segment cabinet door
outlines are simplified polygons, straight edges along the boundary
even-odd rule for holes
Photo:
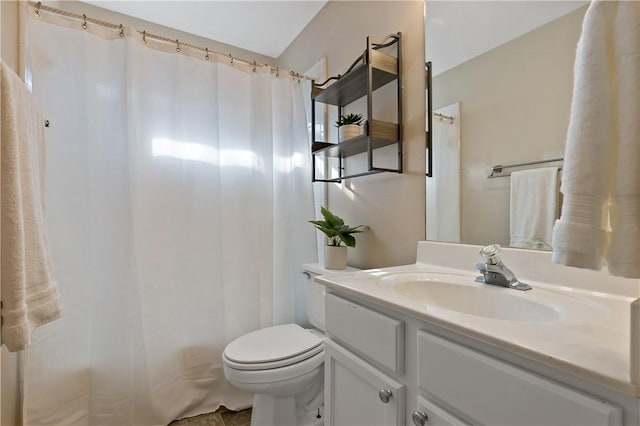
[[[332,294],[326,294],[326,327],[327,333],[333,341],[339,342],[342,346],[360,355],[365,359],[371,360],[395,373],[403,374],[404,365],[404,323],[388,316]],[[350,324],[346,328],[345,324]]]
[[[325,347],[325,425],[330,426],[389,426],[404,425],[405,401],[405,386],[392,379],[345,349],[333,342],[327,341]]]
[[[622,411],[620,407],[530,372],[453,342],[423,331],[418,331],[418,386],[433,399],[444,402],[476,423],[497,426],[503,425],[514,426],[590,426],[622,426]]]
[[[424,426],[467,426],[469,425],[455,416],[423,397],[418,397],[418,411],[425,416]],[[419,425],[419,423],[414,420],[414,424]]]

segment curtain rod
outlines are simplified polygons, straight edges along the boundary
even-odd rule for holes
[[[282,70],[278,67],[274,67],[267,64],[262,64],[252,61],[206,48],[183,42],[181,42],[177,39],[172,39],[145,31],[134,30],[142,36],[144,41],[148,38],[176,45],[176,51],[180,53],[180,48],[185,47],[205,53],[205,59],[208,60],[211,54],[229,58],[232,64],[235,61],[253,67],[254,71],[256,67],[269,67],[271,72],[275,72],[277,77],[282,72],[288,73],[291,77],[313,81],[314,79],[298,72]],[[82,15],[45,5],[40,1],[36,2],[31,0],[27,3],[32,7],[36,9],[34,13],[38,17],[40,17],[40,12],[43,11],[75,19],[83,21],[82,28],[86,29],[88,23],[92,23],[107,28],[115,30],[120,30],[121,37],[124,37],[124,26],[121,24],[114,24],[89,17],[85,14]]]
[[[448,120],[452,122],[453,123],[455,119],[456,118],[452,116],[448,116],[437,112],[433,112],[433,115],[439,118],[440,119]]]

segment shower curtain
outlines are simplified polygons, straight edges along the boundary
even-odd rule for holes
[[[459,243],[461,239],[461,216],[460,129],[460,103],[457,102],[438,109],[436,113],[449,117],[453,117],[453,121],[433,116],[433,151],[432,155],[433,177],[426,177],[426,238],[430,240]]]
[[[213,411],[221,404],[233,409],[250,406],[251,396],[232,389],[222,375],[221,352],[229,341],[251,330],[283,322],[305,322],[303,288],[299,287],[300,264],[316,260],[315,233],[306,220],[314,218],[308,141],[302,97],[302,83],[282,75],[278,78],[267,69],[247,67],[213,55],[207,60],[202,52],[142,39],[136,32],[127,30],[122,38],[118,31],[90,25],[83,30],[80,22],[43,13],[40,19],[29,13],[28,32],[33,91],[51,125],[46,131],[48,158],[48,211],[52,252],[65,305],[65,318],[38,330],[24,360],[24,424],[165,425],[177,418]]]

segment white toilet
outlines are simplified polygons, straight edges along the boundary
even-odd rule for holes
[[[274,426],[323,425],[324,342],[325,316],[325,287],[313,281],[314,276],[335,272],[323,268],[316,264],[304,265],[306,304],[309,321],[315,328],[310,330],[303,328],[296,324],[287,324],[270,327],[251,332],[236,339],[227,346],[223,353],[224,374],[229,382],[237,388],[255,394],[251,422],[251,426]]]

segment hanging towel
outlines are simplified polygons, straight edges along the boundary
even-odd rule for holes
[[[572,105],[565,155],[564,173],[561,190],[564,196],[561,218],[555,224],[553,234],[553,262],[583,268],[600,269],[607,258],[610,273],[629,278],[640,278],[640,120],[640,3],[633,1],[597,1],[591,3],[585,17],[576,56]]]
[[[620,36],[614,39],[615,52],[617,95],[617,119],[614,123],[618,133],[618,145],[615,177],[611,201],[611,242],[607,256],[608,269],[613,275],[631,278],[640,278],[640,3],[633,1],[626,5],[621,5],[616,18],[616,30]]]
[[[32,331],[38,326],[59,318],[62,314],[62,303],[52,271],[45,220],[44,189],[45,164],[44,129],[43,116],[21,79],[2,61],[0,73],[1,87],[0,123],[1,129],[1,161],[0,165],[1,193],[0,207],[1,259],[0,280],[2,304],[0,311],[2,319],[1,337],[10,352],[24,349],[30,342]]]
[[[554,222],[557,217],[558,193],[558,167],[553,167],[512,172],[511,177],[510,210],[510,247],[544,250],[551,250],[552,231]]]

